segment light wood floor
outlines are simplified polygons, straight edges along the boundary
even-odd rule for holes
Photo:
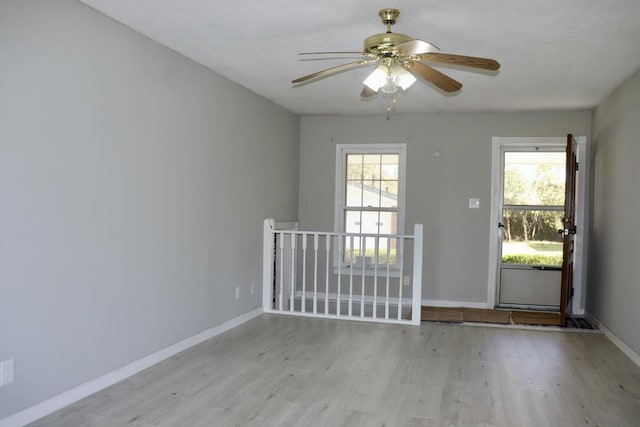
[[[534,331],[426,323],[418,327],[374,324],[268,315],[263,315],[243,325],[177,355],[126,380],[72,405],[33,424],[40,426],[294,426],[640,426],[640,369],[601,334]]]

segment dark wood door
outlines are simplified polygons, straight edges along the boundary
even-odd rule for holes
[[[561,325],[566,325],[566,315],[571,312],[573,288],[574,254],[576,229],[575,220],[576,194],[576,181],[578,165],[577,160],[577,143],[572,134],[567,135],[566,160],[566,173],[565,200],[563,224],[563,228],[558,232],[563,234],[563,256],[560,309],[560,321]]]

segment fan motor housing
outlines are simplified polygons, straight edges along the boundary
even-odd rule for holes
[[[376,54],[386,54],[384,53],[392,54],[396,45],[413,40],[413,38],[404,34],[394,33],[380,33],[382,34],[377,34],[367,37],[364,42],[364,50],[369,53]]]

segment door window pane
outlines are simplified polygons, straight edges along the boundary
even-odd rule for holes
[[[562,206],[564,204],[565,168],[566,154],[562,152],[504,152],[505,163],[504,170],[504,205],[512,205]]]
[[[562,266],[562,235],[557,232],[563,227],[562,221],[563,211],[553,211],[517,209],[503,209],[503,227],[502,264],[542,265]]]

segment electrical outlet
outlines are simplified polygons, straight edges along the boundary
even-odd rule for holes
[[[408,276],[404,276],[404,280],[403,282],[404,286],[409,286],[410,284],[410,277]]]
[[[252,282],[251,285],[251,294],[255,294],[256,290],[256,287],[255,282]]]
[[[0,363],[0,386],[8,384],[14,381],[14,359],[10,359]]]
[[[236,287],[236,290],[235,295],[237,301],[240,297],[240,287]]]

